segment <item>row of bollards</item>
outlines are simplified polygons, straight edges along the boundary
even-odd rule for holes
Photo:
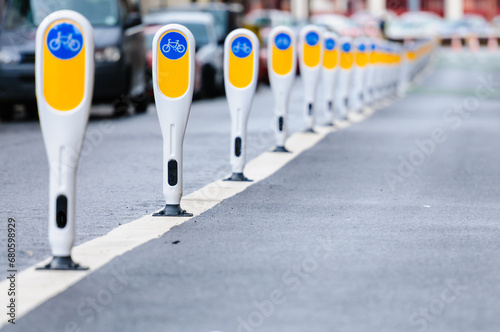
[[[296,75],[298,59],[304,86],[304,115],[306,132],[315,133],[318,86],[323,88],[323,106],[327,124],[333,126],[338,119],[346,119],[348,112],[359,112],[378,101],[398,95],[404,91],[408,82],[426,67],[434,45],[430,41],[403,45],[367,38],[339,37],[335,34],[310,25],[303,28],[297,38],[290,28],[282,26],[272,29],[268,43],[268,61],[270,84],[275,97],[274,109],[276,141],[275,152],[288,152],[285,145],[287,137],[289,97]],[[41,268],[47,270],[80,270],[85,269],[72,261],[71,255],[74,239],[76,170],[91,105],[94,74],[94,53],[93,30],[87,19],[74,11],[58,11],[45,18],[37,29],[36,46],[36,90],[41,126],[50,166],[49,237],[53,258],[49,264]],[[159,29],[153,40],[153,86],[156,106],[163,139],[163,191],[166,207],[152,216],[188,217],[193,215],[181,209],[183,181],[183,142],[192,102],[195,68],[195,40],[189,29],[179,24],[169,24]],[[227,36],[224,46],[224,77],[226,94],[231,117],[231,140],[230,161],[232,174],[226,181],[249,181],[244,175],[247,140],[247,122],[257,84],[260,46],[257,36],[248,29],[236,29]]]

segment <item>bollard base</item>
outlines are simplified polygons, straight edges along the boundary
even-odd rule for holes
[[[309,128],[303,131],[306,133],[316,133],[316,132],[313,128]]]
[[[36,268],[36,270],[63,270],[80,271],[84,271],[89,269],[88,267],[84,267],[72,261],[72,260],[71,256],[54,256],[51,262],[45,266]]]
[[[284,147],[286,146],[276,146],[276,148],[271,152],[279,152],[286,153],[290,153],[292,152],[288,150]]]
[[[232,173],[231,177],[228,178],[223,181],[240,181],[247,182],[251,182],[254,180],[250,180],[243,175],[243,173]]]
[[[187,213],[185,210],[181,209],[180,204],[166,204],[164,209],[156,213],[153,213],[152,216],[157,217],[165,216],[166,217],[190,217],[194,215],[191,213]]]

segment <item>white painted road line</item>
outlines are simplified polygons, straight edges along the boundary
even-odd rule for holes
[[[246,175],[254,182],[235,182],[219,180],[211,183],[200,189],[182,198],[182,207],[193,214],[193,217],[164,217],[160,219],[147,215],[141,218],[119,226],[105,235],[82,244],[74,248],[72,254],[75,261],[90,268],[88,271],[36,271],[35,268],[49,263],[51,257],[19,273],[18,278],[17,310],[16,319],[20,318],[46,301],[62,292],[115,258],[151,240],[158,238],[175,226],[195,217],[217,205],[224,200],[243,191],[248,187],[268,177],[280,169],[303,152],[313,147],[328,134],[347,127],[353,123],[361,121],[372,115],[376,108],[367,108],[363,114],[351,114],[352,122],[338,121],[335,127],[316,127],[317,134],[298,132],[291,136],[287,141],[287,147],[293,152],[289,153],[281,153],[265,152],[248,163],[245,169]],[[7,303],[8,279],[0,283],[0,297],[3,303]],[[8,316],[0,321],[0,327],[7,323]]]

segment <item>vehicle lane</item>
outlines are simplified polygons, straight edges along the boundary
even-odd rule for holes
[[[393,105],[377,112],[367,121],[333,134],[273,175],[201,215],[173,229],[160,238],[120,257],[38,308],[18,322],[21,327],[36,326],[42,320],[55,331],[73,324],[84,331],[282,331],[358,331],[362,330],[405,331],[424,329],[431,331],[495,331],[500,323],[496,310],[496,300],[500,295],[497,285],[500,266],[496,258],[498,252],[499,178],[498,131],[500,117],[497,111],[498,95],[480,101],[476,109],[456,127],[444,117],[450,107],[474,95],[477,74],[458,69],[439,69],[424,82],[427,86],[449,92],[438,95],[418,89]],[[423,161],[407,174],[398,169],[401,161],[420,149]],[[428,140],[439,128],[447,138],[441,142],[434,141],[434,150],[428,154],[415,142]],[[391,173],[403,179],[391,183]],[[100,297],[107,291],[112,295],[105,301]]]

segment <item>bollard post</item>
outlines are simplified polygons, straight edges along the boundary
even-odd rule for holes
[[[36,33],[35,64],[36,86],[36,94],[41,128],[50,168],[49,211],[49,240],[53,257],[51,263],[37,270],[86,270],[87,268],[73,262],[71,256],[75,233],[76,172],[89,115],[91,105],[94,81],[94,42],[92,26],[86,18],[77,12],[62,9],[49,15],[40,24]]]
[[[368,43],[368,60],[369,62],[367,66],[366,75],[366,87],[365,92],[366,96],[365,101],[365,105],[369,105],[373,104],[374,100],[374,84],[377,66],[376,51],[376,43],[375,39],[370,39]]]
[[[226,96],[229,106],[231,117],[231,142],[230,159],[232,170],[232,174],[228,181],[249,181],[243,174],[246,161],[246,143],[248,117],[257,85],[259,58],[259,42],[257,37],[254,33],[247,29],[236,29],[229,34],[225,39],[224,52],[224,76]]]
[[[181,208],[180,204],[183,192],[183,143],[192,101],[195,73],[195,51],[196,47],[193,35],[186,27],[176,24],[170,24],[164,26],[157,31],[152,42],[152,52],[153,58],[152,63],[153,87],[156,107],[163,139],[163,193],[165,201],[165,208],[152,215],[156,216],[188,217],[192,215]]]
[[[275,99],[274,115],[275,115],[274,127],[276,140],[276,147],[274,152],[289,152],[285,146],[287,136],[288,122],[288,108],[290,93],[292,87],[295,80],[296,72],[296,54],[295,37],[293,32],[290,28],[283,26],[277,26],[271,30],[268,39],[268,70],[270,83]]]
[[[322,78],[323,82],[324,108],[325,114],[327,121],[326,125],[330,126],[334,126],[335,112],[335,92],[337,82],[339,57],[337,35],[331,32],[324,32],[323,35],[324,45]]]
[[[308,25],[303,27],[299,35],[299,46],[300,66],[301,76],[303,80],[304,88],[304,114],[306,125],[306,132],[314,133],[314,128],[316,117],[315,103],[316,101],[317,88],[322,65],[323,49],[323,43],[322,32],[319,27],[312,25]]]
[[[342,37],[339,41],[340,60],[340,64],[339,68],[337,90],[336,95],[336,107],[340,116],[346,120],[347,118],[347,110],[349,106],[349,99],[348,97],[351,80],[351,75],[352,69],[354,62],[354,52],[352,44],[352,39],[349,37]]]
[[[365,78],[367,67],[369,61],[369,57],[367,48],[367,44],[365,39],[359,38],[353,43],[356,49],[355,56],[355,66],[356,68],[353,73],[352,79],[351,94],[350,101],[352,101],[351,106],[351,111],[356,112],[361,112],[363,108],[364,104],[365,95],[364,94],[364,87],[366,83]]]

